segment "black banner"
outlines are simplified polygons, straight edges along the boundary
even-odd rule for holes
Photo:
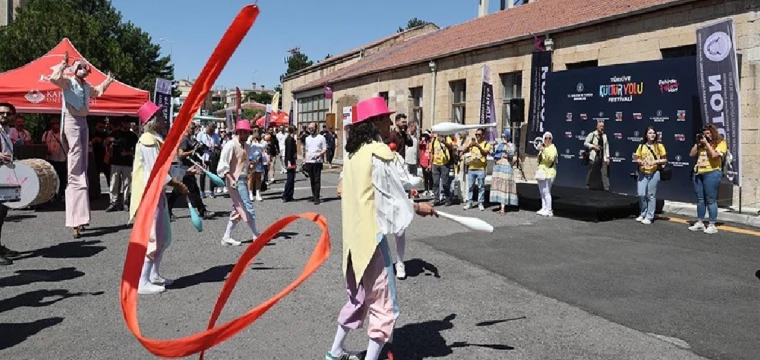
[[[489,124],[496,123],[495,114],[495,106],[494,101],[492,80],[490,67],[484,64],[482,72],[482,89],[481,96],[480,119],[480,124]],[[484,139],[492,143],[497,138],[495,128],[488,128]]]
[[[172,100],[171,91],[172,93],[171,85],[171,81],[166,79],[157,79],[156,84],[154,96],[154,103],[157,105],[162,106],[162,114],[166,122],[166,126],[167,132],[173,122],[171,110],[172,112],[171,105]]]
[[[637,195],[637,184],[630,174],[637,168],[632,161],[633,154],[645,135],[648,126],[653,126],[661,135],[661,140],[666,149],[667,158],[673,170],[672,180],[660,182],[656,198],[679,201],[694,202],[694,197],[689,152],[695,141],[695,134],[702,121],[699,106],[696,79],[696,62],[694,57],[680,58],[603,67],[579,69],[552,73],[548,75],[546,91],[546,116],[548,130],[553,133],[553,141],[559,153],[558,174],[554,184],[584,189],[588,168],[580,162],[585,151],[584,142],[589,134],[595,130],[597,121],[604,121],[610,153],[610,191],[633,195]]]
[[[533,53],[532,57],[531,74],[531,88],[526,137],[527,141],[525,150],[528,155],[537,155],[536,140],[542,141],[543,134],[546,130],[545,122],[546,116],[546,80],[548,75],[552,70],[552,51],[539,51]]]
[[[727,143],[730,154],[724,167],[725,171],[724,176],[733,184],[741,186],[741,154],[740,149],[741,122],[739,94],[739,80],[733,21],[730,18],[720,22],[698,28],[697,33],[697,62],[702,116],[705,124],[710,124],[716,127]]]

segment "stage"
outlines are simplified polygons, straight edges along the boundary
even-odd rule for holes
[[[617,194],[603,191],[597,191],[557,186],[552,186],[552,205],[555,216],[559,216],[594,221],[606,221],[639,215],[639,202],[637,197]],[[522,209],[536,211],[541,208],[541,200],[537,185],[528,183],[518,183],[517,188],[519,200],[519,207]],[[657,200],[657,213],[661,211],[664,204],[663,200]]]

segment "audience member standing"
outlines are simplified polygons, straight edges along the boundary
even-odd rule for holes
[[[604,130],[605,124],[603,120],[598,120],[596,130],[588,135],[584,143],[585,148],[589,151],[589,167],[587,175],[586,184],[586,189],[609,191],[610,186],[608,172],[610,161],[610,155],[609,142]]]
[[[417,136],[417,132],[418,126],[416,120],[408,124],[408,133],[411,139],[411,145],[409,145],[405,151],[404,160],[407,167],[407,171],[413,176],[418,177],[419,150],[419,140]]]
[[[308,131],[310,135],[304,140],[305,148],[304,169],[310,179],[312,194],[312,201],[317,206],[320,202],[321,174],[323,167],[323,158],[327,150],[326,138],[317,132],[317,126],[314,122],[308,125]]]
[[[296,129],[295,125],[288,128],[288,133],[284,141],[284,149],[283,166],[285,166],[287,175],[282,197],[283,202],[288,202],[293,201],[295,176],[297,165],[297,143],[295,139]]]
[[[42,142],[47,146],[47,160],[53,167],[59,179],[59,188],[57,189],[56,200],[60,201],[64,199],[64,194],[67,182],[67,167],[66,163],[67,159],[66,154],[66,150],[60,138],[60,118],[56,117],[51,120],[50,129],[42,135]]]
[[[205,146],[205,151],[202,151],[201,158],[207,166],[207,170],[214,172],[218,165],[219,159],[221,152],[221,140],[216,132],[216,126],[213,122],[206,127],[206,131],[199,132],[196,138],[198,142]],[[200,175],[200,187],[201,197],[205,199],[206,193],[206,175],[204,173]],[[216,188],[212,181],[209,181],[209,196],[214,197],[217,192],[215,192]]]
[[[126,204],[128,207],[131,176],[134,160],[134,154],[138,140],[138,136],[129,130],[132,120],[126,116],[125,118],[117,118],[112,120],[116,128],[107,139],[110,139],[105,143],[108,154],[109,154],[111,179],[110,182],[110,205],[105,211],[109,212],[123,210]]]

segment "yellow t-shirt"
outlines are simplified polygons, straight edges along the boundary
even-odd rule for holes
[[[664,145],[660,143],[657,143],[651,146],[652,151],[650,151],[650,147],[646,144],[641,144],[639,145],[635,154],[639,159],[643,160],[643,163],[639,165],[639,171],[647,175],[654,174],[660,166],[654,161],[662,159],[666,156],[666,151]]]
[[[543,169],[545,171],[547,179],[552,179],[556,177],[556,167],[555,162],[558,157],[558,153],[556,148],[553,144],[545,148],[544,148],[540,154],[540,161],[538,167],[539,169]]]
[[[430,144],[430,149],[433,159],[433,165],[439,166],[448,164],[451,158],[449,150],[444,143],[440,142],[436,137]],[[447,137],[446,140],[446,144],[452,144],[451,139]]]
[[[486,141],[482,141],[479,145],[485,152],[485,154],[481,153],[480,149],[474,146],[470,150],[469,157],[469,161],[468,165],[470,170],[485,170],[487,163],[487,154],[490,153],[491,148],[491,144]]]
[[[708,157],[707,151],[705,148],[698,152],[697,163],[695,167],[697,174],[701,174],[723,169],[722,168],[722,156],[714,159]],[[727,144],[725,140],[723,140],[718,143],[718,145],[713,149],[723,155],[725,155],[728,151]]]

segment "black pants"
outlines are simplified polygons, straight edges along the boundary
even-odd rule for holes
[[[0,204],[0,245],[2,245],[2,240],[1,242],[2,236],[2,228],[3,226],[8,213],[8,207],[2,204]]]
[[[196,179],[194,175],[186,175],[182,178],[182,182],[188,189],[188,193],[187,197],[194,208],[198,211],[201,216],[205,215],[206,209],[201,198],[199,188]],[[172,213],[172,210],[178,198],[182,195],[179,189],[174,188],[168,199],[168,204],[169,212]]]
[[[67,161],[58,162],[50,160],[48,161],[53,167],[59,179],[59,186],[58,191],[55,198],[63,198],[67,184],[68,177]]]
[[[323,163],[304,163],[304,169],[309,177],[311,186],[313,201],[316,202],[320,200],[321,178],[321,172],[323,167]]]
[[[295,177],[296,171],[297,170],[288,168],[286,174],[286,180],[283,191],[282,196],[282,201],[293,201]]]
[[[335,152],[335,148],[333,147],[328,147],[326,153],[326,159],[327,163],[332,164],[334,158]]]
[[[434,201],[440,201],[441,195],[441,188],[443,191],[443,196],[446,201],[451,202],[450,185],[451,183],[449,177],[450,168],[446,165],[434,165],[432,170],[433,184],[433,189],[435,196]]]
[[[426,168],[423,169],[423,174],[424,190],[427,191],[431,191],[434,189],[434,185],[432,169],[429,170]]]

